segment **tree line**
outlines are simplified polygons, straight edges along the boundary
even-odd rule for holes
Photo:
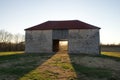
[[[25,41],[24,37],[26,37],[24,35],[17,33],[19,34],[13,34],[4,30],[0,30],[0,51],[23,51],[25,48]]]

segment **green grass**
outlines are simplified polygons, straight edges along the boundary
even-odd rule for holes
[[[24,68],[26,69],[19,68],[12,67],[8,68],[4,68],[0,69],[0,73],[7,75],[18,75],[19,76],[24,74],[25,73],[29,72],[32,68],[26,68],[28,69]]]
[[[75,69],[78,73],[81,73],[87,76],[87,77],[91,77],[102,78],[106,78],[107,77],[108,78],[112,76],[112,71],[108,69],[96,68],[92,67],[88,67],[74,63],[73,64],[73,65]]]
[[[63,64],[60,66],[64,69],[72,69],[70,64]]]
[[[22,52],[0,52],[0,73],[1,77],[0,75],[0,80],[5,80],[3,79],[8,80],[13,80],[8,78],[11,78],[13,75],[15,79],[16,80],[28,73],[33,70],[41,64],[52,56],[51,54],[25,54]],[[5,77],[2,77],[3,76]]]
[[[111,59],[118,61],[120,61],[120,52],[101,52],[101,55],[95,57],[98,57]]]
[[[10,52],[0,52],[0,56],[10,55],[19,54],[23,54],[25,52],[21,51],[14,51]]]
[[[116,57],[120,58],[120,52],[101,52],[102,56],[103,55],[109,56]]]
[[[0,79],[3,80],[8,80],[12,79],[11,76],[13,77],[13,75],[15,79],[13,79],[13,80],[17,80],[24,76],[24,78],[20,80],[25,80],[29,78],[31,80],[56,80],[58,77],[59,73],[57,73],[47,70],[45,72],[38,74],[39,72],[36,70],[38,66],[40,66],[45,62],[49,60],[49,59],[53,57],[54,54],[24,54],[24,52],[0,52],[0,76],[1,74]],[[79,76],[82,74],[86,76],[84,77],[92,78],[90,77],[94,78],[98,78],[102,80],[102,78],[106,78],[108,79],[112,77],[110,76],[114,75],[112,73],[113,71],[109,69],[99,68],[93,67],[89,67],[82,65],[76,63],[75,60],[72,64],[72,59],[76,59],[76,60],[86,56],[91,56],[89,55],[70,55],[70,57],[66,56],[66,58],[70,58],[71,62],[65,60],[65,62],[63,57],[63,63],[61,57],[59,57],[59,56],[52,59],[53,62],[49,61],[48,64],[52,66],[52,65],[56,67],[58,67],[62,70],[64,71],[68,71],[68,70],[72,72],[74,72],[78,75],[78,80],[80,79]],[[104,59],[104,58],[108,59],[106,58],[112,59],[118,61],[120,61],[120,58],[117,58],[109,56],[110,57],[103,55],[99,56],[92,56],[95,57],[99,57]],[[75,78],[72,80],[76,80]],[[112,53],[113,55],[113,52]],[[34,71],[35,70],[37,71]],[[26,75],[27,74],[29,75]]]

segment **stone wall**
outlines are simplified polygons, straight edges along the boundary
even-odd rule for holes
[[[68,40],[69,44],[68,42],[69,46],[69,50],[68,48],[69,52],[70,53],[79,53],[94,54],[99,54],[100,50],[99,49],[99,29],[82,29],[80,30],[69,30],[69,42]]]
[[[38,30],[26,31],[26,37],[25,41],[26,39],[25,52],[28,53],[52,53],[53,51],[53,40],[68,40],[68,52],[71,53],[76,53],[80,54],[78,53],[91,54],[98,54],[100,53],[99,40],[99,29],[79,29],[81,30],[75,29],[71,29],[73,30]]]
[[[51,53],[52,51],[52,30],[35,30],[31,31],[26,31],[26,37],[25,41],[26,39],[25,44],[26,44],[25,47],[25,52],[28,53],[44,53],[42,52],[47,53]]]

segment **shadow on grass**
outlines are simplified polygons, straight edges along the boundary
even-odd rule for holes
[[[4,56],[0,56],[0,75],[1,73],[0,79],[5,80],[9,80],[7,79],[14,80],[48,80],[82,80],[94,80],[89,78],[95,78],[109,78],[111,75],[111,71],[107,69],[91,67],[84,66],[86,65],[79,64],[80,59],[86,56],[93,57],[100,57],[105,58],[105,56],[100,56],[82,55],[78,54],[74,55],[75,54],[69,54],[65,51],[66,52],[59,52],[55,54],[49,54],[51,53],[45,54],[19,54]]]
[[[87,56],[91,56],[89,55],[82,55],[74,54],[76,55],[70,54],[70,58],[72,63],[71,63],[73,67],[74,68],[77,75],[77,80],[91,80],[95,78],[98,79],[96,78],[100,79],[99,78],[102,80],[101,78],[104,78],[112,76],[111,75],[111,71],[110,71],[106,69],[101,68],[89,67],[82,64],[82,61],[80,61],[81,58]],[[84,64],[84,61],[83,62]]]
[[[42,54],[27,54],[21,53],[23,54],[16,54],[8,55],[0,56],[0,75],[1,73],[0,79],[3,80],[8,80],[8,79],[12,80],[16,80],[20,78],[31,71],[35,69],[46,61],[54,55],[55,54],[48,54],[50,53]]]
[[[114,76],[114,72],[116,75],[116,71],[109,69],[111,68],[100,67],[92,66],[88,66],[88,64],[92,64],[91,63],[95,65],[97,65],[97,64],[96,62],[98,61],[95,61],[89,60],[90,59],[92,59],[93,57],[93,60],[95,60],[95,58],[99,60],[100,58],[100,60],[102,59],[104,60],[100,61],[97,62],[101,63],[105,63],[103,62],[101,62],[105,60],[104,59],[109,59],[107,60],[111,59],[110,60],[120,61],[120,58],[111,56],[101,55],[95,55],[81,54],[69,54],[69,55],[71,62],[72,65],[76,73],[77,77],[76,79],[79,80],[119,80],[120,78],[120,77],[119,77],[115,75]],[[102,64],[98,66],[103,66]],[[89,59],[87,60],[88,57]],[[84,61],[85,60],[86,60],[88,61]],[[110,61],[109,63],[111,63]]]

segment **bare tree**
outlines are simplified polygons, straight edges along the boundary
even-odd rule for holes
[[[20,50],[24,50],[24,35],[17,33],[19,34],[14,34],[14,35],[4,30],[0,30],[0,51],[13,51],[17,50],[15,51]]]
[[[25,37],[24,39],[25,36],[21,34],[17,33],[19,34],[15,34],[14,37],[14,42],[17,43],[24,42],[25,40],[24,41]]]
[[[13,35],[10,33],[4,30],[0,30],[0,42],[5,42],[3,43],[10,42],[11,42]]]
[[[6,31],[2,30],[0,30],[0,42],[5,42],[5,37],[6,39],[5,34],[6,36]]]

